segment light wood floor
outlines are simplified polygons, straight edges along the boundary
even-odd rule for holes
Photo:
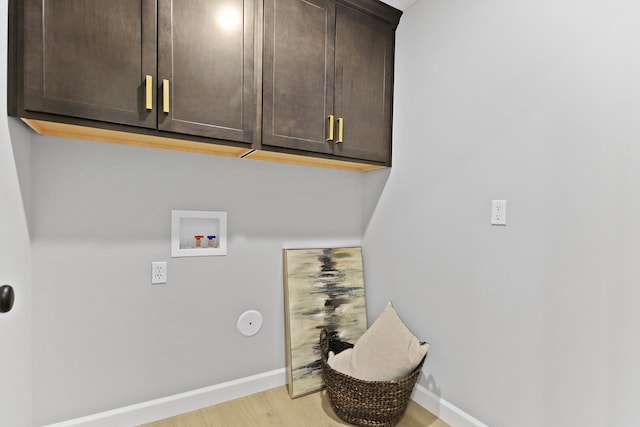
[[[145,425],[140,427],[215,427],[221,426],[264,427],[324,427],[349,426],[336,416],[330,405],[325,391],[315,393],[294,399],[290,399],[285,385],[283,386],[245,397]],[[451,427],[420,406],[411,401],[405,414],[398,427]]]

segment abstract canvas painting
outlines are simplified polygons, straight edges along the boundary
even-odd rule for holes
[[[285,317],[286,330],[287,360],[289,380],[288,387],[290,396],[294,398],[318,390],[323,387],[321,360],[319,341],[320,331],[325,327],[331,336],[353,343],[366,331],[367,327],[362,260],[362,252],[360,247],[349,248],[285,249],[283,255],[284,269]]]

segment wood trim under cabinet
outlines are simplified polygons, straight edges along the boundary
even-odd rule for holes
[[[103,129],[30,119],[21,118],[23,121],[39,134],[44,135],[103,142],[173,150],[197,153],[240,158],[251,150],[244,147],[237,147],[181,140],[177,139]]]
[[[260,150],[256,150],[244,156],[243,158],[250,159],[298,165],[318,167],[345,170],[357,172],[364,172],[384,168],[388,166],[350,162],[338,160],[307,156]]]
[[[231,157],[316,167],[362,172],[383,168],[387,166],[360,163],[331,159],[311,157],[300,155],[249,149],[249,148],[229,146],[183,140],[164,137],[132,133],[39,120],[22,118],[22,120],[38,134],[43,135],[138,146]]]

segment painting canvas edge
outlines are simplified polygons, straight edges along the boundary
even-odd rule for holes
[[[293,391],[293,378],[292,367],[291,344],[290,317],[289,319],[289,299],[287,257],[287,250],[286,248],[282,250],[283,262],[283,271],[284,293],[284,305],[285,313],[284,311],[285,323],[285,341],[286,349],[285,347],[288,383],[287,387],[290,398],[294,398]]]

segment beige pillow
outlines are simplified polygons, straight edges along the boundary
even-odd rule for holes
[[[336,355],[331,350],[328,355],[327,362],[333,369],[339,372],[344,373],[353,377],[353,370],[351,364],[351,355],[354,348],[347,348]]]
[[[401,320],[390,302],[367,331],[358,339],[353,348],[345,350],[336,355],[329,354],[328,363],[333,369],[359,379],[370,381],[381,381],[398,380],[406,377],[416,368],[429,349],[430,344],[421,344]]]

